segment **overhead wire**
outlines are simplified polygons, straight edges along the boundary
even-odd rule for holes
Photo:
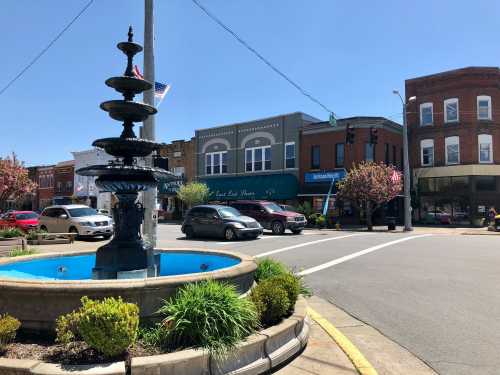
[[[284,79],[295,88],[303,95],[318,105],[330,114],[336,117],[336,113],[308,92],[291,78],[273,64],[266,58],[248,43],[243,39],[234,31],[230,27],[225,24],[216,16],[204,6],[197,0],[190,0],[198,7],[210,18],[221,27],[229,33],[241,44],[247,49],[251,52],[259,59],[276,73]]]
[[[3,87],[0,91],[0,96],[5,92],[19,79],[23,76],[25,72],[29,69],[38,61],[71,26],[79,19],[92,4],[96,0],[89,0],[86,4],[67,25],[43,48],[24,68]]]

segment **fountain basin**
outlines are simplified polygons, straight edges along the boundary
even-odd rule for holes
[[[160,265],[160,276],[143,279],[91,280],[90,277],[95,257],[95,252],[76,252],[61,254],[48,254],[0,260],[0,314],[7,313],[21,320],[23,330],[41,333],[54,330],[56,319],[61,315],[72,311],[80,306],[80,300],[82,296],[98,299],[121,296],[124,300],[138,304],[142,320],[153,320],[164,299],[168,299],[176,293],[177,289],[188,283],[211,279],[228,282],[234,285],[241,294],[247,292],[253,283],[256,264],[252,257],[237,253],[222,251],[182,249],[158,249],[154,251],[164,262],[164,266]]]

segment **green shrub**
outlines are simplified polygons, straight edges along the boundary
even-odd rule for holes
[[[25,256],[35,254],[39,251],[35,248],[24,248],[26,249],[18,248],[13,248],[9,253],[9,257]]]
[[[259,261],[255,273],[255,281],[258,282],[277,276],[290,273],[290,270],[282,263],[269,258],[266,258]]]
[[[18,228],[9,228],[0,231],[0,237],[7,238],[11,238],[20,237],[24,236],[24,233]]]
[[[108,357],[112,357],[124,353],[136,340],[138,332],[139,316],[139,310],[136,304],[123,302],[121,298],[106,298],[102,300],[92,300],[87,297],[81,297],[82,307],[78,310],[66,315],[59,317],[56,323],[57,341],[63,343],[68,343],[76,340],[81,337],[89,346]]]
[[[249,297],[256,307],[262,324],[266,326],[272,325],[278,323],[288,312],[290,304],[287,291],[280,285],[275,285],[275,284],[272,278],[263,281],[254,288],[252,290]]]
[[[0,350],[4,349],[6,345],[15,339],[16,333],[21,325],[20,321],[13,317],[7,314],[3,314],[5,315],[0,315]]]
[[[289,301],[288,312],[292,312],[296,303],[301,290],[300,280],[294,275],[290,273],[286,274],[280,275],[269,279],[269,283],[282,288],[286,291],[287,295]]]
[[[160,327],[164,330],[165,340],[163,344],[173,348],[196,346],[204,348],[217,357],[223,356],[237,344],[256,329],[258,325],[258,316],[255,306],[248,299],[240,298],[234,286],[210,280],[189,284],[180,289],[175,297],[166,302],[159,312],[165,317]]]
[[[47,233],[47,231],[39,229],[34,229],[36,230],[32,230],[28,231],[27,235],[26,236],[27,240],[35,240],[39,237],[36,236],[39,234]]]

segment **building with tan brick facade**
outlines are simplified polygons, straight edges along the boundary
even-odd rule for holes
[[[337,120],[337,126],[332,127],[329,122],[312,123],[303,127],[301,132],[300,155],[300,184],[299,197],[301,201],[310,201],[315,211],[321,211],[325,200],[332,184],[332,193],[336,192],[335,182],[344,177],[349,167],[362,161],[383,162],[388,165],[394,165],[401,169],[402,161],[402,129],[401,125],[382,117],[354,117]],[[338,217],[341,213],[344,218],[343,222],[356,222],[358,218],[353,208],[345,201],[342,213],[338,211],[334,196],[329,202],[331,214]],[[352,127],[354,134],[354,144],[346,144],[346,126]],[[377,138],[377,143],[372,145],[370,134],[376,128]],[[394,212],[398,207],[390,207]],[[331,179],[335,180],[333,186]]]
[[[417,209],[416,218],[425,221],[430,221],[478,224],[480,218],[485,216],[491,206],[500,207],[500,71],[498,67],[469,67],[406,80],[406,99],[415,96],[416,100],[408,104],[407,118],[409,126],[410,152],[410,161],[413,172],[413,188]]]

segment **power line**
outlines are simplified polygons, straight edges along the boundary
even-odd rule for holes
[[[20,78],[22,77],[24,73],[40,59],[52,46],[77,20],[92,4],[95,0],[90,0],[79,12],[56,36],[56,37],[51,40],[48,45],[27,64],[20,72],[3,87],[0,91],[0,96],[13,84]]]
[[[263,62],[275,72],[283,78],[298,90],[301,94],[305,96],[312,101],[317,104],[329,113],[335,115],[335,113],[320,101],[310,94],[297,83],[295,82],[287,75],[280,70],[251,46],[236,33],[232,29],[227,26],[218,18],[206,8],[200,4],[198,0],[191,0],[196,5],[210,18],[220,26],[228,32],[241,44],[255,55]]]

